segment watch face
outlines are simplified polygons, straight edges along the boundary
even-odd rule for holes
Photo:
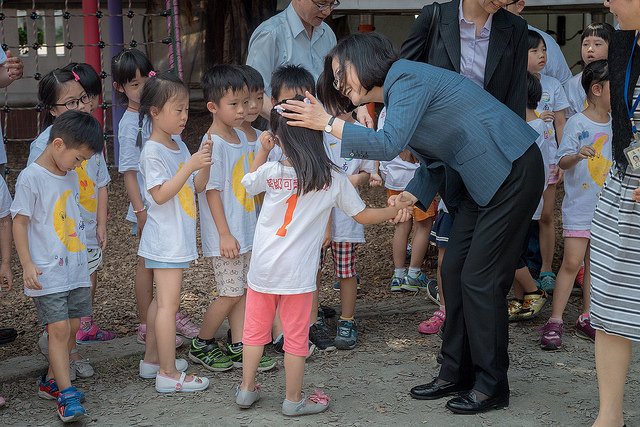
[[[326,133],[331,133],[332,131],[332,126],[328,125],[326,125],[324,129]]]

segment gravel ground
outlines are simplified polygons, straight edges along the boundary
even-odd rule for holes
[[[438,337],[420,335],[415,327],[436,309],[424,296],[390,293],[388,284],[392,271],[390,239],[394,231],[391,224],[365,227],[367,242],[358,252],[358,269],[363,283],[356,310],[360,331],[359,345],[355,350],[316,354],[308,360],[304,388],[309,392],[318,387],[332,397],[331,407],[325,414],[293,420],[280,416],[280,406],[284,393],[284,372],[281,358],[270,352],[279,361],[277,370],[259,375],[263,390],[263,399],[251,410],[239,410],[235,405],[233,396],[241,374],[239,369],[226,373],[208,373],[193,364],[189,370],[209,377],[213,382],[206,392],[191,394],[160,395],[154,391],[153,383],[137,377],[138,355],[96,364],[96,377],[78,381],[77,386],[87,394],[87,408],[91,425],[271,425],[295,422],[300,425],[336,424],[355,425],[380,424],[455,426],[469,425],[488,426],[590,425],[597,413],[598,399],[592,343],[575,338],[573,323],[580,311],[580,296],[572,296],[567,309],[564,349],[550,353],[539,350],[537,329],[551,313],[548,307],[538,319],[511,325],[511,405],[508,409],[475,416],[454,416],[444,408],[444,401],[428,402],[412,400],[407,393],[411,386],[428,382],[438,369],[435,359],[440,342]],[[133,335],[138,323],[133,287],[137,242],[129,233],[129,225],[124,219],[127,203],[121,176],[113,169],[109,198],[112,218],[108,225],[109,242],[99,280],[94,319],[102,328],[115,331],[120,338]],[[34,345],[40,332],[32,302],[22,294],[21,268],[14,251],[14,291],[0,294],[0,326],[14,326],[21,334],[15,342],[0,346],[0,361],[20,356],[40,357]],[[49,425],[57,423],[53,402],[39,399],[36,395],[35,377],[23,378],[16,372],[16,378],[0,384],[0,393],[9,403],[0,412],[0,425]],[[201,256],[186,273],[180,307],[199,324],[209,303],[216,295],[210,266]],[[640,392],[637,354],[632,361],[625,402],[627,426],[640,426],[640,406],[635,393]],[[193,150],[210,121],[205,114],[192,114],[184,139]],[[322,274],[321,303],[338,307],[338,293],[331,290],[334,277],[328,265]],[[362,198],[371,206],[384,206],[385,195],[382,189],[363,189]],[[8,147],[9,164],[20,166],[26,162],[26,145]],[[428,277],[435,277],[434,260],[432,255],[424,267]],[[16,173],[9,176],[9,188],[13,191]],[[556,272],[561,258],[557,255],[554,264]],[[559,238],[557,253],[562,254],[562,243]]]

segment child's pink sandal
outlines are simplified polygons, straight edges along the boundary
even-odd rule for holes
[[[444,312],[440,310],[437,310],[432,317],[428,320],[422,322],[418,327],[418,332],[425,334],[433,334],[437,333],[444,321],[446,317]]]

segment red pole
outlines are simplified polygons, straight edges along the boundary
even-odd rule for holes
[[[82,11],[83,15],[93,15],[91,16],[83,16],[84,44],[87,45],[97,45],[99,41],[98,19],[96,13],[98,10],[98,3],[94,0],[82,0]],[[84,48],[85,58],[85,62],[93,67],[99,75],[100,71],[100,52],[98,46],[90,46]],[[98,108],[94,114],[101,124],[103,124],[103,113],[101,108]]]

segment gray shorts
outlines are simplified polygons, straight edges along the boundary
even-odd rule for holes
[[[38,322],[40,326],[44,326],[48,324],[75,318],[87,317],[92,315],[92,304],[90,287],[83,287],[70,290],[37,297],[32,297],[37,311]]]

